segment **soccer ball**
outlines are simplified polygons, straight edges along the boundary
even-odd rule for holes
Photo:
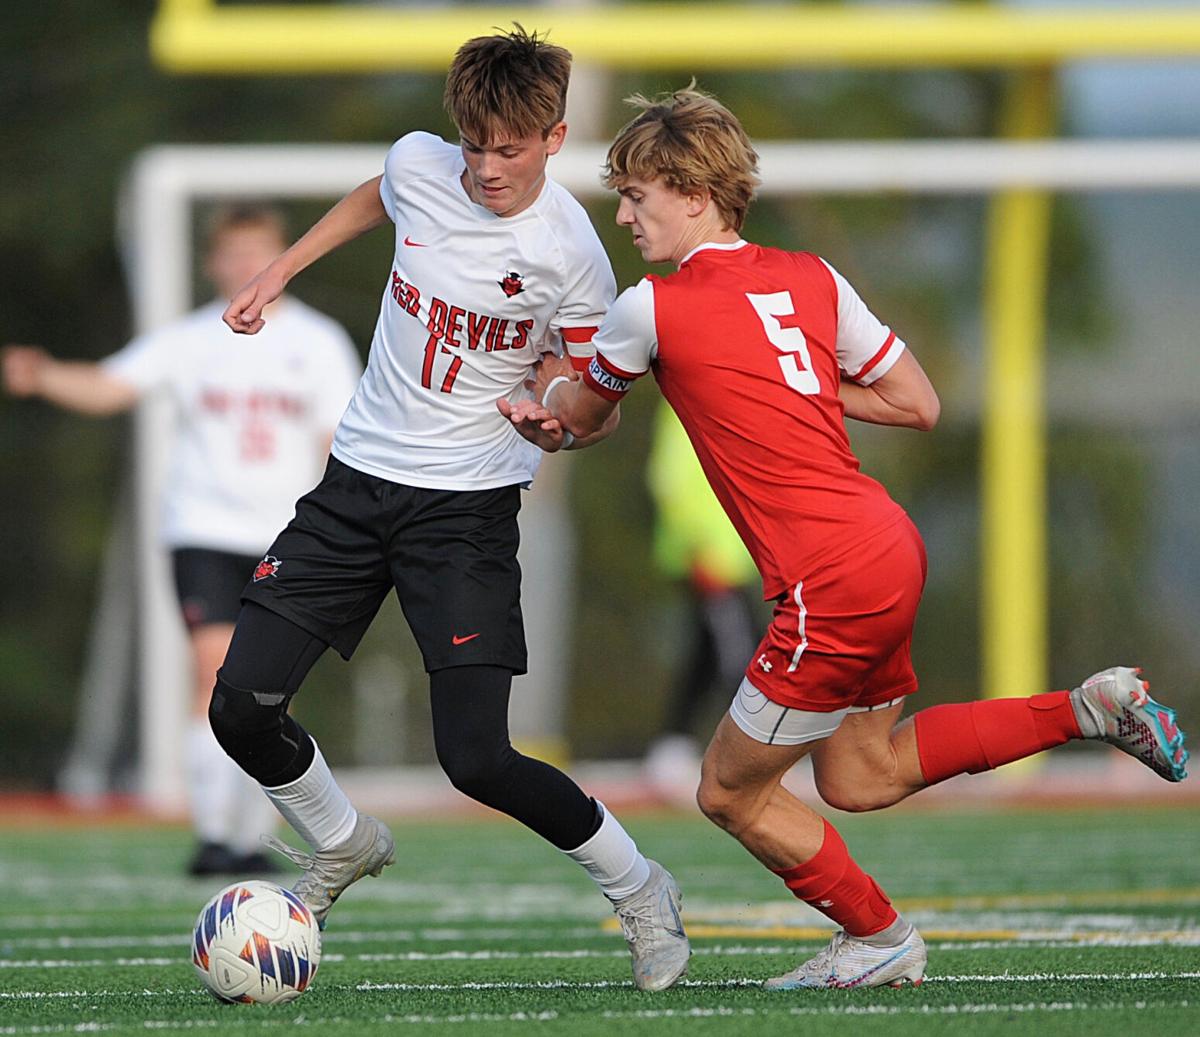
[[[221,1002],[284,1003],[295,999],[306,989],[315,974],[321,955],[321,933],[312,912],[294,893],[271,882],[253,880],[235,883],[218,892],[202,909],[196,922],[192,944],[192,962],[204,986]]]

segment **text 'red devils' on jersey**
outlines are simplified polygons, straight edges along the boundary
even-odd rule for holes
[[[336,433],[332,453],[349,467],[386,480],[429,489],[480,490],[530,482],[543,453],[523,439],[499,412],[496,401],[528,398],[525,383],[538,356],[547,351],[590,360],[592,336],[616,293],[611,268],[584,209],[562,186],[547,178],[533,204],[513,216],[501,217],[472,200],[461,180],[465,165],[460,148],[420,131],[399,139],[388,152],[380,188],[381,202],[395,226],[395,253],[383,294],[366,373]]]
[[[765,596],[773,599],[826,563],[854,550],[872,534],[905,514],[879,483],[862,474],[850,446],[838,391],[843,376],[868,385],[891,368],[906,346],[870,312],[847,281],[816,255],[765,248],[742,241],[727,245],[706,244],[685,258],[678,271],[666,277],[650,276],[619,296],[594,340],[596,355],[583,377],[597,393],[616,400],[650,368],[680,418],[718,498],[747,545],[763,577]]]

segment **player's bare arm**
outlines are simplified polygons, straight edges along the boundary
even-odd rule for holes
[[[940,416],[940,400],[918,360],[906,349],[889,371],[870,385],[865,386],[846,380],[841,381],[839,392],[847,417],[876,424],[906,427],[927,431],[933,428]]]
[[[568,444],[565,449],[582,449],[601,441],[613,433],[619,425],[620,415],[619,404],[615,404],[598,429],[590,434],[565,436],[566,428],[545,405],[548,394],[556,396],[571,385],[579,382],[579,375],[568,358],[545,355],[535,368],[533,380],[525,384],[533,391],[534,399],[511,404],[508,400],[498,400],[498,409],[507,417],[522,436],[546,452],[554,452],[562,448],[565,440]]]
[[[65,409],[93,416],[103,416],[127,410],[137,402],[139,395],[135,387],[109,374],[97,363],[60,361],[39,347],[26,345],[7,345],[0,354],[0,362],[5,390],[16,397],[40,397]]]
[[[533,400],[523,400],[513,405],[503,399],[497,402],[501,413],[511,421],[519,434],[546,452],[555,452],[564,448],[566,427],[553,411]],[[581,449],[595,444],[606,438],[616,430],[620,417],[618,404],[603,400],[609,411],[595,430],[588,434],[576,434],[572,432],[572,437],[566,449]],[[582,386],[581,382],[576,381],[568,385],[561,385],[555,389],[554,396],[576,386]]]
[[[557,420],[580,441],[597,441],[591,437],[604,438],[600,435],[617,413],[618,403],[607,399],[596,393],[581,380],[576,380],[569,383],[561,383],[549,395],[545,402],[546,407]]]
[[[380,196],[381,175],[361,184],[341,200],[298,240],[236,294],[223,314],[223,320],[237,334],[255,334],[264,326],[263,309],[280,296],[292,278],[320,258],[344,244],[387,222],[388,217]]]

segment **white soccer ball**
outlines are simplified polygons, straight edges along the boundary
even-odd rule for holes
[[[316,972],[321,954],[321,932],[311,911],[294,893],[271,882],[252,880],[232,884],[216,894],[201,911],[195,926],[192,944],[192,962],[204,986],[222,1002],[286,1003],[298,997],[308,986]]]

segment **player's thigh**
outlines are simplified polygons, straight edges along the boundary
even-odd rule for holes
[[[814,773],[820,786],[822,779],[841,783],[870,782],[876,775],[890,773],[893,767],[894,753],[892,737],[903,708],[903,701],[873,709],[848,712],[834,733],[818,745],[813,754]]]
[[[242,601],[258,604],[304,629],[349,659],[392,585],[383,539],[392,518],[392,506],[383,493],[393,486],[332,459],[320,484],[297,502],[295,515],[256,566],[242,593]]]
[[[751,794],[777,785],[787,771],[812,750],[818,742],[812,741],[790,744],[770,744],[743,729],[731,714],[727,713],[720,721],[705,754],[702,767],[702,786],[708,786],[708,791],[723,790],[730,793]]]
[[[402,608],[420,648],[427,673],[458,666],[485,665],[503,667],[518,675],[526,672],[527,657],[520,603],[521,575],[516,555],[520,537],[516,519],[520,504],[520,487],[512,486],[480,491],[416,491],[410,518],[388,546],[391,572]]]
[[[235,627],[234,623],[208,623],[192,627],[189,631],[189,641],[192,655],[194,692],[193,697],[194,712],[199,716],[206,713],[218,670],[225,659]]]

